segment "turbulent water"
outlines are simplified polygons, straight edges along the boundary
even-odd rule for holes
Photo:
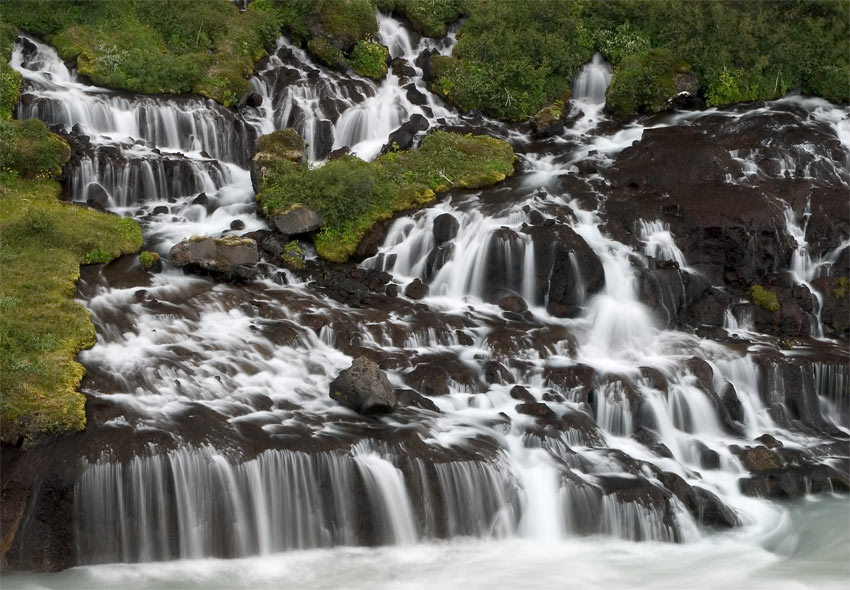
[[[323,69],[283,38],[251,82],[263,104],[234,112],[198,98],[136,97],[85,85],[47,46],[28,38],[17,47],[11,63],[26,79],[18,117],[37,117],[74,133],[82,146],[72,161],[65,189],[71,198],[139,219],[149,248],[164,256],[180,238],[203,234],[242,233],[268,229],[256,210],[248,165],[256,135],[292,125],[306,138],[310,159],[319,165],[336,148],[347,146],[360,157],[374,159],[393,131],[415,114],[438,126],[480,130],[509,140],[519,155],[515,179],[485,191],[452,193],[435,206],[395,220],[363,271],[388,272],[400,287],[420,277],[431,289],[421,302],[401,296],[382,306],[344,305],[294,274],[266,264],[262,280],[234,286],[172,269],[148,277],[132,264],[85,272],[78,292],[97,326],[97,346],[79,355],[88,372],[83,388],[100,410],[96,428],[133,444],[107,446],[80,459],[72,507],[75,564],[82,566],[56,574],[4,577],[4,588],[203,587],[543,588],[570,582],[612,587],[838,588],[847,583],[850,539],[846,496],[828,494],[784,504],[742,495],[737,481],[748,473],[734,449],[768,433],[791,450],[820,445],[818,433],[776,413],[786,378],[780,363],[760,362],[754,354],[772,344],[735,305],[727,308],[725,329],[738,340],[724,343],[671,329],[640,299],[641,273],[650,259],[698,276],[661,218],[634,219],[635,245],[619,241],[603,228],[606,184],[597,172],[579,174],[578,165],[590,158],[601,171],[648,130],[688,125],[706,116],[723,116],[732,124],[791,103],[848,149],[848,111],[818,100],[790,99],[754,112],[682,112],[644,124],[613,124],[601,110],[611,69],[597,56],[574,81],[572,124],[561,135],[543,141],[479,116],[460,116],[428,93],[417,66],[407,80],[393,72],[379,84]],[[328,398],[328,383],[360,353],[376,356],[395,387],[416,389],[428,399],[379,420],[364,421]],[[799,368],[798,376],[817,401],[816,418],[834,442],[849,437],[846,361],[820,360]],[[554,313],[553,255],[539,225],[527,223],[533,214],[554,218],[582,241],[601,264],[594,276],[574,250],[563,263],[572,280],[561,286],[559,305],[576,313]],[[811,285],[848,244],[814,261],[808,254],[804,219],[787,209],[784,229],[797,243],[790,271],[795,285]],[[415,41],[397,21],[380,16],[380,37],[393,56],[413,61],[424,48],[450,53],[453,39]],[[846,163],[815,158],[806,170],[791,155],[775,176],[826,174],[846,182]],[[813,321],[811,352],[841,359],[842,344],[824,339],[820,322]],[[735,153],[744,174],[724,181],[744,184],[767,173],[745,153]],[[732,428],[714,401],[731,386],[741,417]],[[445,213],[457,220],[456,236],[438,244],[433,225]],[[504,313],[498,301],[509,294],[522,296],[530,309]],[[592,392],[574,378],[584,370],[595,376]],[[423,104],[411,103],[408,83],[426,95]],[[525,385],[527,398],[516,398],[515,384]],[[694,356],[710,368],[703,380]]]

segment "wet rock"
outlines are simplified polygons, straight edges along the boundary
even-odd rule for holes
[[[526,311],[528,307],[525,301],[522,297],[515,295],[510,295],[499,300],[498,305],[501,309],[518,314]]]
[[[404,382],[409,386],[422,394],[430,396],[450,394],[452,388],[459,386],[464,390],[474,392],[479,392],[486,389],[480,382],[477,371],[459,360],[453,356],[441,355],[417,359],[415,368],[403,377]]]
[[[393,412],[398,403],[398,398],[386,374],[380,369],[376,363],[364,357],[359,357],[354,360],[349,368],[342,371],[330,384],[329,394],[331,398],[361,414],[377,414]]]
[[[236,219],[231,222],[230,227],[231,230],[242,230],[246,227],[244,221],[237,219]]]
[[[474,342],[473,338],[465,332],[461,330],[456,330],[456,336],[459,344],[465,346],[473,346]]]
[[[698,454],[700,466],[704,469],[720,469],[720,457],[718,453],[699,441],[693,441]]]
[[[448,242],[440,245],[434,248],[430,251],[426,260],[425,278],[429,280],[435,277],[442,267],[451,260],[455,250],[455,244]]]
[[[247,95],[246,100],[246,104],[251,107],[255,108],[260,107],[263,103],[263,97],[259,94],[255,92],[252,92]]]
[[[322,215],[313,209],[302,204],[295,204],[284,211],[279,213],[275,213],[270,216],[270,223],[281,234],[288,237],[301,235],[316,231],[324,224],[324,219]]]
[[[513,378],[509,370],[497,361],[491,361],[486,361],[482,366],[485,382],[489,384],[502,384],[512,382]]]
[[[757,441],[762,443],[766,448],[771,449],[781,448],[784,445],[770,434],[764,434],[754,439]]]
[[[555,224],[551,225],[528,226],[522,230],[532,237],[535,257],[535,301],[544,301],[547,296],[550,303],[550,312],[555,312],[555,315],[571,317],[578,313],[586,295],[596,293],[604,286],[605,276],[601,262],[595,253],[579,235],[566,225]]]
[[[780,499],[799,498],[809,493],[838,492],[845,492],[850,491],[850,483],[846,474],[826,464],[806,464],[804,465],[789,465],[779,469],[767,470],[751,477],[739,479],[739,487],[744,495]]]
[[[744,450],[738,455],[746,469],[752,472],[761,472],[780,469],[783,465],[780,457],[772,451],[762,445],[754,448]]]
[[[738,396],[736,389],[731,383],[727,382],[724,386],[720,394],[720,398],[726,410],[731,418],[736,421],[743,423],[745,416],[743,405]]]
[[[337,160],[351,153],[350,146],[344,146],[331,151],[326,158],[330,161]]]
[[[514,385],[510,391],[510,396],[514,399],[520,400],[525,403],[534,403],[537,401],[530,392],[524,387],[520,385]]]
[[[517,404],[515,405],[515,409],[518,413],[540,418],[554,418],[556,415],[552,409],[545,403],[534,401],[536,402],[529,402]]]
[[[416,74],[416,70],[412,67],[408,61],[400,57],[391,59],[389,66],[393,74],[399,77],[414,77]]]
[[[410,119],[389,135],[387,143],[381,149],[382,154],[394,149],[405,150],[412,148],[414,144],[414,140],[418,133],[425,131],[430,127],[428,121],[422,114],[413,114]]]
[[[404,292],[405,296],[416,301],[423,298],[429,293],[429,287],[423,283],[420,279],[417,278],[410,282],[405,288]]]
[[[86,201],[89,206],[100,209],[104,209],[108,206],[110,198],[108,193],[103,186],[97,183],[91,183],[86,190]]]
[[[541,108],[531,119],[531,124],[533,133],[533,137],[539,138],[550,137],[564,133],[564,105],[551,104]]]
[[[200,205],[205,207],[209,204],[209,200],[206,194],[202,192],[195,197],[191,202],[191,204],[196,205]]]
[[[451,240],[456,236],[459,228],[459,223],[455,217],[449,213],[443,213],[436,217],[433,224],[433,233],[435,241],[438,245]]]
[[[718,496],[708,490],[698,486],[689,486],[685,480],[675,473],[663,472],[657,476],[665,487],[673,493],[684,505],[697,521],[705,525],[726,529],[740,526],[741,522],[736,513],[722,502]]]
[[[416,407],[439,413],[440,411],[437,405],[430,399],[410,389],[397,389],[396,394],[398,399],[399,405]]]
[[[430,82],[434,80],[434,75],[433,75],[431,58],[434,56],[439,55],[439,51],[436,49],[425,49],[419,54],[415,60],[415,65],[421,69],[423,73],[422,76],[423,81]]]
[[[167,215],[169,212],[169,208],[166,206],[157,206],[153,208],[152,213],[154,215]]]
[[[412,83],[405,86],[404,87],[408,101],[415,105],[422,106],[427,104],[427,98],[425,94],[419,91],[415,84]]]
[[[577,364],[567,367],[545,367],[543,373],[543,378],[547,386],[553,386],[569,399],[586,401],[588,396],[596,387],[596,371],[591,367],[581,364]]]
[[[227,278],[253,278],[258,272],[254,266],[260,260],[256,242],[252,239],[227,236],[220,238],[192,238],[184,240],[172,247],[169,254],[171,264],[177,267],[197,268],[223,275]]]

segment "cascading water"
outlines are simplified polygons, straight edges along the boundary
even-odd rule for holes
[[[704,573],[706,588],[720,584],[713,562],[726,562],[740,580],[789,575],[776,564],[782,554],[814,568],[797,548],[818,535],[796,529],[809,513],[827,521],[839,517],[842,499],[789,508],[741,494],[750,458],[742,449],[764,434],[791,451],[813,446],[814,424],[830,428],[840,445],[847,440],[847,372],[841,362],[811,363],[789,369],[782,358],[758,360],[759,345],[715,341],[663,327],[645,298],[647,257],[689,270],[677,233],[662,218],[632,219],[633,243],[611,237],[600,204],[608,187],[592,175],[584,179],[569,166],[596,150],[603,166],[644,133],[639,124],[583,136],[600,121],[611,70],[597,54],[575,79],[573,98],[585,114],[567,134],[576,144],[566,159],[552,157],[553,143],[522,154],[522,168],[507,190],[455,192],[433,207],[394,220],[377,252],[363,267],[391,273],[398,288],[417,278],[430,287],[423,299],[398,297],[385,307],[354,307],[336,302],[290,274],[285,286],[266,278],[240,287],[168,270],[137,283],[111,283],[108,271],[87,270],[78,291],[97,327],[98,344],[79,356],[89,375],[84,385],[94,407],[90,428],[133,444],[83,455],[72,495],[76,564],[136,563],[78,568],[60,582],[69,586],[108,586],[133,577],[174,585],[267,585],[273,583],[372,585],[375,569],[417,567],[410,575],[417,585],[458,586],[433,572],[457,566],[487,584],[548,586],[561,581],[535,571],[569,561],[582,578],[623,585],[604,574],[621,566],[641,571],[657,557],[688,565],[688,572],[671,577],[685,585]],[[125,97],[79,83],[49,47],[27,38],[16,50],[11,63],[26,79],[19,118],[36,116],[90,138],[91,153],[70,169],[68,189],[75,201],[93,201],[102,187],[109,210],[139,217],[150,248],[162,252],[187,235],[229,233],[233,218],[243,220],[245,232],[267,227],[256,214],[247,163],[255,135],[292,125],[305,136],[313,163],[325,159],[331,148],[347,146],[362,157],[374,157],[394,129],[412,115],[463,121],[429,96],[426,105],[412,105],[394,73],[378,84],[324,70],[284,39],[251,82],[262,103],[235,114],[203,100]],[[394,386],[416,400],[388,416],[366,420],[328,399],[328,383],[362,353],[378,358]],[[400,22],[381,15],[379,36],[393,55],[410,61],[425,47],[450,52],[451,43],[413,42]],[[486,572],[519,558],[538,565],[521,580]],[[800,250],[791,271],[800,283],[816,278],[801,256],[805,245],[788,219]],[[687,124],[700,115],[683,113],[660,125]],[[845,572],[841,564],[822,579],[826,588]],[[729,313],[738,335],[746,337],[744,318]],[[218,576],[186,574],[199,562]],[[841,120],[821,104],[821,117]],[[511,130],[512,141],[522,145],[527,138]]]

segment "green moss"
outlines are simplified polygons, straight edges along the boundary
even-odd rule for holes
[[[608,107],[618,116],[626,116],[663,110],[667,102],[676,92],[676,75],[690,72],[690,66],[674,55],[669,49],[653,49],[640,53],[626,56],[614,71],[606,96]]]
[[[850,278],[843,276],[839,276],[832,279],[832,290],[834,297],[838,298],[842,298],[850,292]]]
[[[753,303],[770,312],[775,312],[779,311],[780,307],[776,294],[763,288],[761,285],[752,285],[749,290],[749,296]]]
[[[0,187],[0,228],[3,238],[0,248],[0,266],[3,270],[0,290],[0,383],[3,393],[0,403],[0,439],[6,442],[36,438],[42,434],[55,434],[80,430],[85,426],[84,397],[76,391],[85,371],[74,359],[77,352],[94,344],[96,336],[87,311],[73,299],[80,264],[95,261],[104,262],[120,255],[137,251],[141,244],[141,230],[134,221],[71,205],[58,200],[59,184],[47,178],[23,179],[6,171]]]
[[[448,25],[457,21],[462,16],[468,13],[471,0],[377,0],[377,8],[384,13],[392,13],[407,19],[414,30],[428,37],[439,38],[447,34]]]
[[[389,58],[389,52],[387,48],[375,42],[366,40],[360,40],[355,45],[349,59],[349,63],[358,75],[375,79],[381,79],[385,77],[387,73],[387,62]]]
[[[139,256],[139,261],[143,268],[147,270],[151,269],[160,262],[160,257],[158,253],[149,251],[142,251]]]
[[[257,195],[267,215],[302,202],[323,215],[325,223],[315,239],[317,253],[328,261],[343,262],[354,253],[365,234],[378,222],[389,219],[397,212],[422,206],[434,200],[436,193],[455,187],[476,188],[499,182],[513,172],[514,155],[508,143],[485,136],[462,135],[439,131],[426,137],[418,149],[385,154],[372,163],[349,156],[314,169],[285,160],[274,166],[263,166],[262,191]]]
[[[299,162],[303,159],[306,146],[303,140],[296,130],[290,128],[286,128],[261,136],[257,141],[257,154],[262,154],[269,158],[283,159],[295,162]]]
[[[346,64],[345,54],[329,40],[323,37],[317,37],[309,41],[307,44],[308,51],[321,62],[328,66],[340,68]]]
[[[58,174],[61,170],[61,165],[70,157],[70,148],[64,140],[49,131],[44,123],[37,119],[22,121],[0,119],[0,171],[14,171],[25,178],[46,174]]]
[[[294,241],[291,241],[286,244],[281,255],[281,258],[284,265],[295,270],[303,270],[305,267],[305,262],[303,253],[298,243]]]

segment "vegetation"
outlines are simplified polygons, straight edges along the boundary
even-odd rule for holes
[[[149,270],[153,268],[160,262],[160,258],[159,254],[154,252],[148,251],[142,251],[139,256],[140,263],[144,269]]]
[[[227,106],[233,106],[250,88],[248,81],[256,61],[265,55],[264,46],[273,42],[279,34],[281,25],[264,12],[251,7],[243,14],[228,0],[204,0],[202,11],[195,0],[169,0],[166,7],[160,0],[99,0],[95,2],[79,2],[72,0],[27,0],[18,2],[3,2],[4,20],[51,42],[64,59],[76,59],[79,73],[89,77],[95,84],[146,93],[195,93],[210,97]]]
[[[513,172],[514,155],[508,143],[485,136],[462,135],[438,131],[424,138],[419,149],[400,152],[389,152],[373,162],[366,162],[352,156],[328,162],[323,167],[311,169],[305,164],[282,159],[273,166],[263,166],[262,191],[257,195],[265,214],[274,215],[300,202],[323,214],[325,224],[315,239],[317,253],[324,258],[336,262],[344,262],[354,253],[363,237],[376,223],[391,218],[394,213],[424,205],[432,201],[436,194],[454,187],[476,188],[499,182]]]
[[[3,238],[0,248],[0,266],[3,270],[0,293],[0,439],[12,443],[23,437],[31,439],[42,433],[52,434],[80,430],[85,426],[84,399],[77,391],[84,370],[74,359],[77,352],[94,344],[95,334],[88,313],[73,297],[80,264],[104,263],[120,255],[137,251],[142,243],[141,228],[133,221],[71,205],[58,200],[59,184],[48,178],[23,179],[5,170],[0,191],[0,228]]]
[[[9,118],[18,99],[19,81],[6,89],[8,69],[0,71],[4,86],[0,130],[0,266],[0,417],[0,441],[14,443],[21,439],[82,429],[85,424],[84,397],[77,392],[84,368],[73,360],[77,352],[94,344],[94,328],[85,309],[73,300],[80,264],[106,263],[119,255],[138,251],[142,241],[141,230],[134,221],[61,202],[58,198],[60,187],[51,177],[59,172],[71,153],[68,145],[38,120],[16,121]],[[0,56],[5,67],[14,35],[7,35],[8,29],[0,26]]]
[[[281,258],[284,265],[295,270],[303,270],[305,267],[305,262],[303,253],[298,243],[294,241],[290,241],[285,245],[281,255]]]
[[[366,40],[358,40],[353,49],[349,62],[357,74],[362,76],[376,79],[380,79],[386,76],[388,70],[387,65],[389,58],[389,52],[387,48],[375,42]]]
[[[447,34],[448,25],[456,21],[462,16],[468,14],[471,0],[377,0],[377,6],[380,11],[386,13],[392,13],[406,19],[414,30],[428,37],[440,38]]]
[[[640,53],[626,55],[620,63],[618,74],[614,76],[607,92],[607,104],[616,116],[625,116],[636,113],[649,113],[663,110],[668,100],[676,94],[677,76],[690,72],[690,66],[676,56],[667,48],[651,49]]]
[[[670,89],[670,72],[693,70],[709,105],[723,105],[741,101],[778,98],[793,88],[836,102],[850,101],[850,53],[846,50],[850,33],[850,2],[846,0],[775,1],[709,0],[691,2],[680,0],[613,0],[589,3],[582,0],[473,0],[468,5],[469,18],[461,29],[452,57],[432,58],[438,75],[432,89],[463,108],[478,110],[504,120],[521,120],[536,113],[543,106],[562,97],[567,84],[595,51],[600,51],[615,67],[611,90],[617,113],[626,116],[663,107],[662,90]],[[640,89],[648,81],[652,88]]]
[[[780,307],[776,294],[763,288],[761,285],[753,285],[749,290],[749,295],[754,304],[758,305],[769,312],[775,312],[779,311]]]

